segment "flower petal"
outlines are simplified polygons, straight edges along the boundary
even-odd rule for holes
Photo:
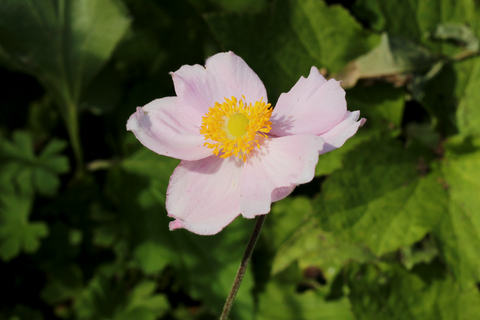
[[[178,219],[170,223],[170,229],[184,228],[199,235],[211,235],[219,232],[239,215],[240,184],[243,167],[243,161],[233,157],[225,159],[216,156],[212,156],[205,159],[194,161],[182,161],[171,177],[167,192],[166,208],[169,216]]]
[[[241,185],[240,208],[242,215],[246,218],[253,218],[254,216],[269,213],[271,202],[282,199],[290,193],[296,185],[306,183],[313,179],[316,165],[318,161],[318,155],[322,148],[324,143],[323,138],[313,135],[297,135],[278,138],[265,139],[261,141],[261,148],[255,150],[250,153],[244,168]]]
[[[317,68],[312,67],[310,74],[307,79],[302,77],[288,93],[281,94],[273,112],[272,119],[272,129],[270,133],[276,136],[282,136],[298,134],[313,134],[318,135],[329,130],[338,124],[343,118],[347,110],[346,107],[345,92],[338,81],[331,79],[327,81],[319,72]]]
[[[345,115],[341,122],[336,126],[327,132],[320,135],[325,141],[324,147],[320,153],[321,154],[331,151],[340,147],[351,137],[357,132],[358,128],[364,124],[367,119],[363,118],[357,121],[360,115],[359,111],[352,112],[348,111]]]
[[[191,109],[185,106],[178,106],[176,97],[165,97],[167,98],[158,99],[151,102],[143,107],[138,107],[136,112],[131,115],[127,123],[127,130],[132,131],[140,142],[146,147],[159,154],[184,160],[196,160],[205,158],[212,155],[212,151],[204,146],[204,136],[200,134],[201,117],[191,117]]]
[[[225,97],[229,99],[233,96],[240,100],[244,95],[248,103],[254,103],[263,98],[263,102],[268,102],[266,90],[261,80],[251,68],[247,65],[243,59],[237,56],[232,52],[219,53],[207,59],[205,68],[199,65],[190,66],[188,65],[183,66],[175,72],[171,73],[173,78],[176,93],[181,103],[192,107],[203,116],[207,112],[209,107],[213,107],[216,102],[223,103]]]

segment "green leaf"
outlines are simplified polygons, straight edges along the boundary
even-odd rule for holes
[[[433,176],[421,178],[416,166],[423,161],[421,155],[416,155],[404,150],[394,141],[385,139],[373,140],[359,146],[347,156],[344,166],[350,170],[338,170],[325,182],[322,194],[314,201],[315,215],[321,220],[321,227],[334,233],[338,239],[355,244],[360,244],[368,246],[372,252],[379,256],[396,250],[401,247],[410,245],[419,240],[429,231],[430,224],[439,220],[438,213],[443,211],[443,201],[438,190],[443,191],[442,187]],[[433,201],[423,201],[426,197]]]
[[[292,237],[279,248],[273,262],[272,273],[275,274],[282,271],[297,260],[299,267],[303,270],[312,267],[318,268],[327,282],[331,282],[334,278],[342,269],[345,264],[350,261],[354,261],[363,262],[376,260],[376,257],[370,252],[368,248],[358,244],[354,244],[336,239],[332,233],[325,232],[313,224],[302,228]]]
[[[271,212],[272,218],[267,221],[263,235],[271,249],[275,254],[273,260],[271,273],[275,275],[285,270],[294,262],[298,262],[300,269],[305,270],[310,267],[317,267],[322,273],[324,278],[329,282],[340,272],[346,262],[352,260],[361,261],[376,260],[375,256],[369,252],[367,248],[349,243],[342,242],[334,238],[332,234],[321,230],[311,215],[312,211],[312,206],[309,200],[302,197],[296,198],[287,198],[275,204]]]
[[[393,135],[401,126],[404,111],[405,99],[405,92],[403,88],[396,88],[390,84],[380,83],[373,86],[363,85],[358,85],[354,88],[348,90],[346,96],[349,110],[361,110],[361,116],[367,118],[368,124],[359,130],[359,134],[364,134],[365,129],[378,129],[383,132],[391,130]]]
[[[467,26],[463,24],[455,23],[445,23],[437,26],[432,36],[437,39],[447,40],[451,40],[455,41],[459,44],[465,46],[466,50],[474,52],[478,51],[480,48],[480,44],[478,38],[474,34],[472,30]]]
[[[420,270],[413,270],[419,273],[408,272],[396,265],[378,264],[368,264],[364,265],[352,264],[346,271],[347,284],[350,290],[349,297],[357,319],[376,319],[380,320],[387,319],[417,320],[452,319],[466,319],[475,318],[480,311],[480,299],[477,289],[473,287],[467,290],[460,290],[452,279],[437,271],[438,267],[431,265],[426,269],[427,275],[420,276]]]
[[[11,260],[23,251],[27,253],[32,253],[37,251],[40,245],[40,239],[48,236],[48,226],[43,222],[30,222],[28,219],[31,209],[32,203],[32,196],[18,194],[11,190],[6,190],[2,188],[0,194],[0,258],[5,261]]]
[[[58,0],[46,2],[41,4],[25,0],[5,0],[0,9],[0,40],[2,51],[7,54],[8,62],[15,66],[36,76],[50,92],[54,94],[62,106],[66,103],[77,103],[83,88],[93,77],[110,57],[116,45],[120,41],[128,27],[130,22],[120,1],[94,0],[80,0],[68,1]]]
[[[440,223],[434,226],[434,234],[438,243],[440,250],[457,281],[464,287],[471,287],[480,280],[480,259],[477,254],[477,249],[480,244],[480,201],[478,197],[480,190],[480,139],[451,140],[447,145],[447,156],[441,165],[440,170],[443,176],[441,182],[443,186],[444,208]],[[465,152],[460,148],[473,148],[473,151]]]
[[[81,269],[76,264],[64,264],[53,266],[48,272],[49,281],[40,294],[42,299],[47,303],[52,305],[74,299],[78,298],[81,294],[83,289],[83,274]]]
[[[430,264],[438,255],[438,249],[434,242],[433,237],[428,236],[420,241],[409,247],[405,247],[400,249],[402,263],[409,271],[416,265],[423,263]]]
[[[308,0],[276,1],[272,16],[259,15],[215,14],[206,16],[206,21],[224,49],[232,50],[244,58],[266,84],[270,96],[275,98],[282,92],[288,91],[301,75],[306,75],[311,67],[325,68],[332,72],[337,72],[341,69],[350,61],[367,52],[379,42],[379,36],[365,30],[350,14],[345,8],[337,5],[328,6],[324,1]]]
[[[52,140],[44,148],[37,158],[34,153],[32,137],[28,132],[16,131],[13,136],[13,141],[0,140],[0,160],[3,160],[0,165],[0,171],[5,172],[5,175],[9,175],[12,183],[16,184],[24,193],[31,193],[35,190],[41,194],[51,196],[55,195],[60,184],[58,174],[68,173],[69,169],[68,158],[59,154],[66,146],[65,142],[57,140]]]
[[[466,138],[458,137],[447,144],[447,156],[439,163],[434,161],[431,166],[431,172],[425,176],[425,160],[387,141],[371,141],[350,153],[344,166],[352,169],[337,171],[325,182],[322,193],[314,202],[314,214],[321,220],[321,227],[331,231],[340,242],[365,245],[375,254],[379,256],[413,244],[429,233],[434,237],[439,253],[445,260],[455,279],[462,287],[469,288],[480,280],[479,261],[476,248],[480,245],[480,203],[476,194],[480,193],[480,141],[476,138]]]
[[[159,155],[146,148],[142,147],[136,152],[122,162],[122,167],[126,172],[133,173],[146,178],[152,178],[151,183],[155,183],[159,195],[161,194],[165,195],[170,177],[174,169],[180,162],[179,160]]]
[[[269,282],[265,291],[260,294],[257,319],[261,320],[274,319],[282,319],[315,320],[319,319],[324,320],[351,320],[355,319],[350,309],[350,304],[347,298],[341,298],[336,300],[326,301],[325,297],[319,290],[313,289],[300,293],[296,290],[295,279],[285,279],[285,275],[282,277],[276,277]],[[289,269],[286,273],[292,273]],[[288,278],[293,275],[287,275]]]
[[[338,75],[333,77],[343,81],[342,86],[345,88],[353,87],[359,79],[378,78],[382,77],[397,84],[403,84],[408,78],[407,74],[416,73],[426,73],[435,62],[430,52],[407,39],[396,37],[383,33],[379,45],[366,54],[349,63],[343,71]]]
[[[79,299],[75,301],[74,308],[76,312],[78,319],[84,320],[97,319],[130,320],[140,319],[145,320],[155,320],[162,316],[169,308],[169,304],[167,299],[164,294],[155,294],[156,284],[152,281],[146,280],[137,284],[132,289],[128,288],[128,284],[121,280],[110,279],[100,274],[91,280]]]
[[[148,241],[143,242],[137,246],[134,252],[134,256],[139,266],[140,266],[144,273],[149,274],[154,274],[164,269],[168,264],[170,260],[170,254],[169,249],[163,246],[156,242],[146,240]]]
[[[188,0],[192,5],[196,7],[203,12],[209,12],[210,7],[213,6],[218,7],[218,10],[222,11],[231,12],[258,12],[269,6],[266,0]]]
[[[456,67],[457,71],[458,83],[459,83],[456,92],[456,96],[459,101],[457,113],[457,121],[459,132],[465,135],[471,134],[480,136],[480,111],[478,107],[480,100],[480,93],[477,89],[480,84],[480,58],[478,57],[459,63]]]
[[[453,23],[468,24],[477,26],[478,17],[475,2],[468,0],[460,0],[456,1],[446,0],[413,0],[409,1],[397,0],[390,1],[372,0],[358,0],[353,7],[353,10],[357,16],[370,22],[373,29],[380,32],[385,31],[391,35],[404,37],[425,46],[432,52],[449,55],[459,51],[457,47],[447,42],[439,42],[432,38],[432,33],[436,30],[437,26],[447,23]]]
[[[291,198],[293,197],[288,197],[283,200],[275,203],[272,208],[270,219],[266,219],[264,229],[261,236],[268,240],[268,245],[275,251],[288,239],[292,236],[304,225],[310,221],[312,211],[312,207],[309,199],[302,197]]]

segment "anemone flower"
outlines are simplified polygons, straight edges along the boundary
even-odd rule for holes
[[[177,71],[171,73],[177,97],[159,98],[138,109],[127,121],[127,130],[131,130],[142,144],[156,153],[182,160],[171,176],[167,192],[166,208],[169,216],[177,219],[170,223],[170,230],[182,228],[201,235],[211,235],[219,232],[239,215],[249,219],[270,212],[271,203],[285,198],[298,185],[312,181],[319,155],[340,147],[349,138],[354,135],[365,119],[358,120],[360,111],[351,112],[346,109],[345,92],[338,81],[331,79],[327,81],[313,66],[307,79],[302,77],[288,93],[281,94],[274,109],[268,102],[266,90],[261,80],[245,61],[231,52],[215,54],[207,60],[205,67],[198,65],[184,65]]]

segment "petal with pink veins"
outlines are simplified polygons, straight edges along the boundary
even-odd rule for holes
[[[253,104],[263,98],[263,102],[268,102],[266,90],[261,80],[251,68],[247,65],[243,59],[230,52],[217,54],[207,59],[205,68],[199,65],[190,66],[185,65],[175,72],[171,72],[173,79],[176,93],[182,104],[190,106],[203,116],[207,112],[209,107],[213,107],[216,102],[223,103],[227,97],[229,99],[233,96],[239,100],[242,99],[242,95],[246,97],[246,102]]]
[[[178,101],[176,97],[168,97],[155,100],[143,107],[138,107],[135,113],[131,115],[127,123],[127,130],[132,131],[140,142],[149,149],[159,154],[183,160],[196,160],[205,158],[211,156],[212,151],[204,146],[204,136],[199,133],[202,117],[192,117],[190,108],[178,105]]]
[[[239,203],[240,199],[240,183],[244,165],[243,161],[233,157],[224,159],[216,156],[212,156],[205,159],[194,161],[182,161],[171,176],[168,188],[166,206],[169,216],[177,219],[170,223],[170,230],[184,228],[197,234],[204,235],[216,234],[235,219],[240,213]]]
[[[323,154],[338,148],[342,146],[345,142],[347,140],[355,134],[360,126],[361,126],[365,123],[366,119],[363,118],[357,121],[360,115],[359,111],[352,112],[348,111],[345,115],[341,122],[336,126],[327,132],[319,135],[325,140],[325,145],[320,154]]]
[[[310,74],[307,79],[301,77],[294,87],[287,93],[281,94],[276,105],[271,119],[272,123],[272,129],[270,133],[276,136],[283,136],[299,134],[313,134],[317,135],[329,130],[338,124],[343,118],[347,110],[345,96],[345,92],[338,81],[331,79],[327,81],[319,72],[317,68],[312,67]]]
[[[260,141],[261,145],[260,149],[256,149],[249,154],[243,171],[240,198],[240,211],[244,217],[249,218],[268,213],[270,209],[271,202],[282,199],[290,193],[295,185],[306,183],[313,179],[316,165],[318,161],[318,154],[322,149],[324,142],[322,138],[314,135],[296,135],[277,138],[264,139]]]

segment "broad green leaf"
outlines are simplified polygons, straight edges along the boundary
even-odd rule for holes
[[[350,261],[354,261],[363,262],[376,260],[375,255],[371,253],[369,249],[362,245],[345,242],[335,238],[332,233],[325,232],[319,228],[314,224],[305,226],[280,247],[273,262],[272,273],[275,274],[282,271],[295,261],[297,261],[300,269],[304,270],[311,267],[315,267],[322,271],[323,276],[328,284],[340,272],[345,264]]]
[[[368,124],[364,127],[360,128],[358,132],[361,136],[367,128],[372,128],[379,129],[383,131],[400,129],[404,111],[405,99],[405,92],[403,88],[396,88],[390,84],[380,83],[373,86],[367,86],[359,85],[347,91],[346,99],[350,110],[360,110],[361,116],[367,118]]]
[[[315,175],[316,177],[324,175],[328,175],[341,168],[342,168],[344,159],[348,154],[352,150],[358,145],[373,138],[379,134],[373,130],[366,131],[366,128],[361,128],[359,132],[354,136],[346,141],[344,145],[340,148],[334,150],[325,154],[320,155],[318,162],[315,168]]]
[[[283,319],[288,320],[292,319],[305,320],[351,320],[355,319],[350,309],[350,304],[347,298],[341,298],[337,300],[330,301],[326,301],[324,297],[314,289],[301,293],[297,292],[294,285],[275,279],[268,284],[266,290],[259,297],[259,306],[257,319],[262,320],[276,319],[280,320]]]
[[[423,95],[420,99],[422,105],[430,115],[433,127],[444,136],[449,136],[458,132],[457,126],[456,113],[459,99],[456,96],[455,91],[459,89],[459,85],[457,85],[458,77],[456,70],[457,66],[452,63],[444,64],[444,65],[438,74],[425,84],[423,88]]]
[[[120,1],[94,0],[75,0],[71,1],[55,0],[40,3],[23,0],[4,0],[0,9],[0,38],[1,48],[8,63],[36,76],[50,92],[54,94],[60,103],[77,103],[84,87],[93,77],[109,58],[128,27],[130,22]]]
[[[480,140],[476,138],[463,141],[451,140],[447,147],[447,156],[441,165],[440,169],[443,176],[441,181],[444,189],[444,203],[446,214],[442,215],[441,221],[434,230],[434,234],[439,245],[440,250],[457,281],[464,287],[469,287],[480,280],[480,260],[477,254],[480,243],[480,201],[478,195],[480,191]],[[461,148],[474,149],[469,151],[460,151]]]
[[[424,271],[413,269],[419,273],[409,272],[396,265],[378,264],[368,264],[364,265],[352,264],[346,271],[347,284],[350,290],[349,296],[356,319],[362,320],[373,319],[383,320],[390,319],[408,320],[465,319],[476,318],[480,310],[480,299],[477,289],[473,287],[467,290],[460,290],[451,278],[436,270],[436,265],[431,265]],[[423,273],[427,275],[418,276]]]
[[[293,235],[297,233],[299,229],[311,220],[312,208],[310,201],[304,197],[288,197],[283,200],[276,203],[272,206],[272,210],[265,222],[264,230],[262,232],[262,237],[267,239],[268,245],[275,251],[286,241]]]
[[[272,16],[260,15],[215,14],[206,16],[206,20],[215,35],[225,49],[232,50],[244,58],[266,83],[270,97],[276,98],[280,93],[288,91],[301,75],[307,76],[309,69],[313,66],[326,69],[331,72],[337,72],[341,69],[350,61],[367,52],[377,44],[380,40],[378,36],[363,29],[361,25],[354,19],[346,9],[337,5],[328,6],[324,1],[308,0],[275,1]]]
[[[477,139],[459,137],[450,141],[447,145],[448,155],[439,163],[433,162],[430,173],[425,176],[425,161],[417,154],[417,158],[407,150],[401,150],[396,144],[379,141],[362,145],[361,151],[350,153],[344,166],[352,169],[336,171],[325,183],[322,194],[314,201],[315,215],[320,218],[322,228],[331,231],[340,242],[366,245],[372,252],[379,256],[410,245],[424,237],[427,233],[431,233],[452,274],[462,287],[468,288],[480,280],[479,261],[476,248],[480,245],[480,204],[477,200],[480,187],[480,143]]]
[[[364,261],[375,258],[366,248],[347,243],[343,243],[333,238],[332,234],[326,232],[319,229],[315,220],[311,218],[312,206],[309,200],[300,196],[299,198],[287,198],[275,204],[270,214],[271,218],[267,220],[264,232],[264,237],[271,248],[275,253],[272,266],[272,274],[274,275],[283,271],[294,262],[298,260],[300,269],[304,270],[313,266],[318,267],[323,273],[324,278],[329,282],[341,269],[346,261],[353,259],[360,261]]]
[[[282,23],[288,22],[290,30],[294,33],[291,35],[297,37],[310,56],[320,63],[317,67],[324,67],[334,72],[339,70],[349,61],[367,51],[374,45],[378,43],[378,36],[374,35],[363,29],[361,25],[353,18],[347,10],[340,6],[328,6],[324,1],[302,0],[295,0],[291,1],[281,1],[277,2],[276,13],[276,18],[282,18]],[[278,24],[279,20],[274,21]]]
[[[443,188],[434,176],[421,177],[417,168],[423,156],[413,154],[401,148],[395,141],[386,139],[372,140],[359,146],[347,155],[344,167],[350,170],[338,170],[324,183],[322,193],[314,202],[315,214],[321,221],[320,226],[331,232],[339,239],[350,243],[366,245],[372,252],[379,256],[396,250],[401,247],[410,245],[419,240],[429,231],[430,224],[439,220],[438,212],[442,212],[444,203],[441,192]],[[423,201],[426,197],[433,201]]]
[[[380,44],[366,54],[349,63],[346,67],[340,74],[334,77],[339,80],[343,80],[342,87],[347,88],[353,87],[359,79],[378,78],[382,77],[391,82],[402,84],[407,80],[408,74],[415,73],[424,73],[429,70],[435,61],[430,52],[407,39],[393,36],[383,33]]]
[[[43,195],[51,196],[55,195],[60,184],[58,174],[62,174],[69,171],[68,158],[58,153],[66,148],[66,143],[58,140],[51,140],[43,149],[37,157],[34,153],[34,148],[31,135],[26,132],[16,131],[13,136],[13,141],[4,140],[0,140],[0,170],[10,176],[11,182],[15,184],[25,193],[32,193],[34,190]]]
[[[456,46],[447,42],[440,42],[433,39],[432,35],[438,26],[447,23],[453,23],[477,25],[478,18],[476,8],[474,1],[468,0],[411,0],[407,1],[399,0],[386,1],[376,0],[358,0],[353,7],[353,10],[357,16],[370,22],[372,27],[378,31],[385,31],[391,35],[404,37],[425,46],[434,53],[440,53],[448,55],[459,51]]]
[[[466,135],[471,134],[478,136],[480,136],[480,111],[478,107],[480,100],[480,93],[478,89],[480,82],[480,58],[478,57],[456,64],[458,86],[456,92],[456,96],[459,101],[458,108],[456,116],[459,132]]]
[[[78,167],[77,172],[80,176],[83,170],[83,160],[78,117],[79,111],[78,107],[82,93],[87,85],[108,60],[131,23],[121,0],[54,0],[39,2],[24,0],[5,0],[0,7],[0,60],[11,67],[33,75],[55,99],[66,127]]]

